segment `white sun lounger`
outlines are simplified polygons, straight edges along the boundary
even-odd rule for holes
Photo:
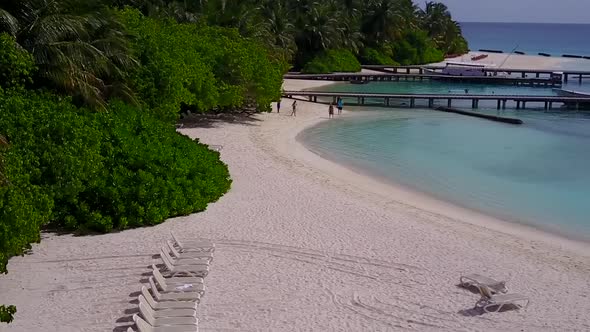
[[[153,303],[157,305],[152,298],[152,304],[142,295],[139,295],[138,298],[139,303],[149,307],[153,310],[153,314],[154,318],[169,317],[196,317],[196,309],[193,308],[189,309],[181,309],[175,308],[161,309],[157,309],[153,307]],[[164,303],[166,302],[161,302]]]
[[[476,303],[476,307],[481,307],[486,313],[498,312],[506,305],[511,305],[515,306],[519,309],[528,307],[530,302],[529,298],[523,295],[514,293],[510,294],[492,294],[491,290],[486,286],[480,285],[479,289],[482,296],[482,298]],[[493,307],[496,307],[496,310],[492,310]]]
[[[168,278],[163,275],[156,266],[155,264],[152,264],[152,268],[153,270],[152,274],[155,279],[156,275],[161,275],[163,279],[164,278],[168,284],[184,284],[188,283],[199,284],[203,284],[204,282],[204,278],[200,277],[191,277],[187,276],[173,277],[168,277]]]
[[[168,249],[172,255],[174,259],[187,259],[185,258],[196,259],[204,260],[208,263],[211,263],[213,259],[213,252],[207,251],[187,251],[180,253],[174,246],[170,241],[167,241]]]
[[[209,240],[203,239],[188,240],[180,241],[172,231],[170,232],[174,242],[174,245],[178,247],[180,252],[193,251],[204,251],[215,252],[215,244]]]
[[[209,265],[210,260],[206,259],[198,258],[172,258],[168,252],[168,248],[162,247],[161,250],[160,254],[164,259],[164,255],[173,265]]]
[[[161,256],[164,263],[171,277],[177,276],[179,274],[186,274],[193,277],[203,277],[207,276],[209,269],[209,264],[195,264],[187,265],[183,264],[175,265],[171,260],[170,256],[164,253]]]
[[[480,284],[486,286],[494,293],[506,293],[507,289],[505,281],[498,281],[488,277],[477,274],[468,274],[470,275],[460,276],[460,285],[466,288],[473,286],[480,288]]]
[[[145,286],[142,286],[141,290],[141,294],[147,302],[154,310],[177,309],[196,309],[197,303],[193,301],[164,301],[156,302],[156,301]]]
[[[141,290],[141,294],[147,302],[154,310],[175,309],[196,309],[198,303],[194,301],[164,301],[156,302],[156,301],[148,290],[148,287],[142,286]]]
[[[139,332],[198,332],[198,325],[184,325],[170,326],[154,327],[149,324],[136,314],[133,317],[133,319]]]
[[[153,277],[149,277],[150,289],[154,297],[157,302],[170,301],[190,301],[200,303],[201,293],[197,292],[176,292],[164,293],[160,292],[155,284]]]
[[[175,325],[194,325],[198,324],[198,319],[195,317],[160,317],[158,318],[154,317],[154,311],[148,306],[142,303],[139,303],[139,310],[141,315],[148,324],[154,327],[160,326]]]
[[[163,293],[178,292],[194,292],[199,293],[201,297],[205,295],[204,284],[202,283],[189,283],[185,282],[175,283],[169,282],[156,270],[154,269],[152,278],[155,280],[156,285]],[[186,278],[180,278],[183,279],[188,279]]]

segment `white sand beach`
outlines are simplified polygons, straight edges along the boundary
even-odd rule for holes
[[[206,294],[198,309],[201,331],[579,331],[590,329],[590,247],[481,216],[374,180],[323,159],[308,151],[295,138],[305,128],[327,119],[327,107],[300,101],[296,118],[289,116],[291,100],[283,100],[281,113],[259,114],[250,121],[230,123],[213,123],[205,127],[183,128],[181,132],[209,144],[224,145],[220,155],[229,166],[233,181],[232,190],[202,213],[170,220],[158,226],[105,235],[80,237],[46,234],[29,256],[12,258],[8,265],[9,275],[0,276],[0,303],[15,304],[19,308],[15,321],[11,325],[0,324],[0,331],[125,331],[137,306],[134,301],[158,250],[173,230],[183,238],[203,237],[215,240],[217,247],[210,274],[205,280]],[[530,296],[531,304],[526,310],[484,314],[472,309],[480,296],[456,286],[463,273],[477,273],[508,281],[508,290]],[[286,81],[288,89],[308,88],[326,82]]]

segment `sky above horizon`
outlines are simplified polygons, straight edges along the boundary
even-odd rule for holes
[[[590,24],[590,0],[436,0],[447,5],[452,13],[454,19],[461,22],[509,22],[532,23],[585,23]],[[416,1],[414,2],[423,7],[426,1],[422,0]]]

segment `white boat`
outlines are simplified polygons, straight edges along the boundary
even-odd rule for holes
[[[486,77],[487,75],[486,69],[495,68],[495,66],[491,64],[486,64],[467,62],[456,62],[450,61],[446,62],[445,66],[442,70],[442,72],[438,72],[430,69],[424,68],[427,73],[438,75],[455,76],[480,77]]]

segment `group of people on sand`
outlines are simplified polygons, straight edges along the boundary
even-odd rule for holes
[[[336,103],[337,112],[338,115],[342,114],[343,106],[343,101],[341,97],[338,97]],[[292,104],[292,111],[290,115],[292,116],[296,116],[297,105],[297,101],[295,99]],[[334,104],[332,101],[329,106],[329,118],[333,118],[334,116]],[[280,99],[277,103],[277,113],[280,113],[281,101]]]
[[[343,101],[341,97],[338,97],[336,103],[336,107],[338,111],[338,115],[342,114],[343,106]],[[329,106],[329,118],[333,118],[334,116],[334,104],[332,101]]]
[[[292,104],[292,113],[289,115],[293,116],[296,116],[297,102],[295,99]],[[277,113],[280,113],[281,104],[281,100],[279,100],[276,105],[277,107]]]

